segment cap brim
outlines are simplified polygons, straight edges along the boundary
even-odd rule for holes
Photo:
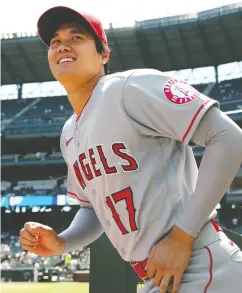
[[[40,37],[45,44],[45,45],[49,47],[51,39],[53,38],[54,34],[56,31],[62,24],[67,23],[75,22],[76,23],[84,23],[92,28],[92,27],[88,21],[78,12],[70,8],[63,6],[57,6],[59,7],[54,7],[48,10],[41,15],[38,21],[37,25],[38,33]]]

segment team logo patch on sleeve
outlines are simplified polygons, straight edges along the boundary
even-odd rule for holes
[[[185,104],[197,99],[200,95],[200,93],[194,88],[188,84],[184,81],[182,81],[175,79],[170,79],[165,83],[164,88],[164,92],[167,99],[173,103],[178,104]]]

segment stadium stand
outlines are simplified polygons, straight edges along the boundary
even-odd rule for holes
[[[63,157],[61,152],[54,152],[56,153],[52,153],[48,155],[46,159],[49,160],[60,160],[61,159],[62,161]]]
[[[11,193],[11,189],[12,183],[8,181],[1,181],[1,195],[3,196],[9,193]]]
[[[240,78],[238,79],[228,80],[220,82],[213,90],[211,93],[211,96],[216,98],[217,99],[222,102],[224,101],[241,100],[242,98],[242,79]]]
[[[55,188],[57,183],[56,180],[38,180],[32,181],[34,180],[29,180],[27,181],[18,181],[16,187],[15,185],[14,189],[19,190],[29,188],[31,188],[35,190],[51,190],[51,191]]]
[[[2,163],[15,162],[17,162],[19,158],[19,154],[12,154],[8,155],[2,155],[1,158]]]
[[[66,194],[67,187],[66,182],[66,180],[46,179],[44,180],[33,180],[19,181],[15,183],[6,181],[1,181],[1,195],[3,196],[7,195],[12,196],[22,195],[20,196],[27,195],[47,195],[45,196],[52,194]]]
[[[219,84],[214,87],[210,95],[213,98],[217,99],[221,104],[221,109],[224,111],[228,111],[238,109],[242,109],[242,78],[237,78],[239,79],[228,80],[220,82]]]
[[[1,114],[2,120],[9,119],[11,119],[15,114],[19,113],[22,109],[26,107],[32,102],[31,99],[18,99],[16,100],[2,100],[1,103]]]

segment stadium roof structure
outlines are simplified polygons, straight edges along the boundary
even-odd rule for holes
[[[242,60],[242,39],[241,35],[242,29],[242,2],[197,13],[136,22],[135,27],[121,28],[113,28],[112,25],[106,31],[111,49],[110,72],[116,72],[136,68],[152,68],[164,71],[168,71],[219,65]],[[16,34],[12,34],[10,38],[4,33],[2,41],[2,85],[13,84],[19,84],[35,82],[53,81],[54,79],[49,69],[47,58],[47,49],[41,42],[37,36],[24,37],[20,37]]]

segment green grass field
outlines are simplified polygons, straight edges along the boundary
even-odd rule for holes
[[[77,283],[73,282],[67,283],[39,283],[11,282],[7,283],[2,282],[0,286],[1,290],[0,289],[1,293],[89,293],[89,283]],[[141,285],[137,285],[137,293],[141,286]]]
[[[1,293],[88,293],[89,291],[89,283],[22,283],[13,282],[9,283],[2,283],[1,286]]]

